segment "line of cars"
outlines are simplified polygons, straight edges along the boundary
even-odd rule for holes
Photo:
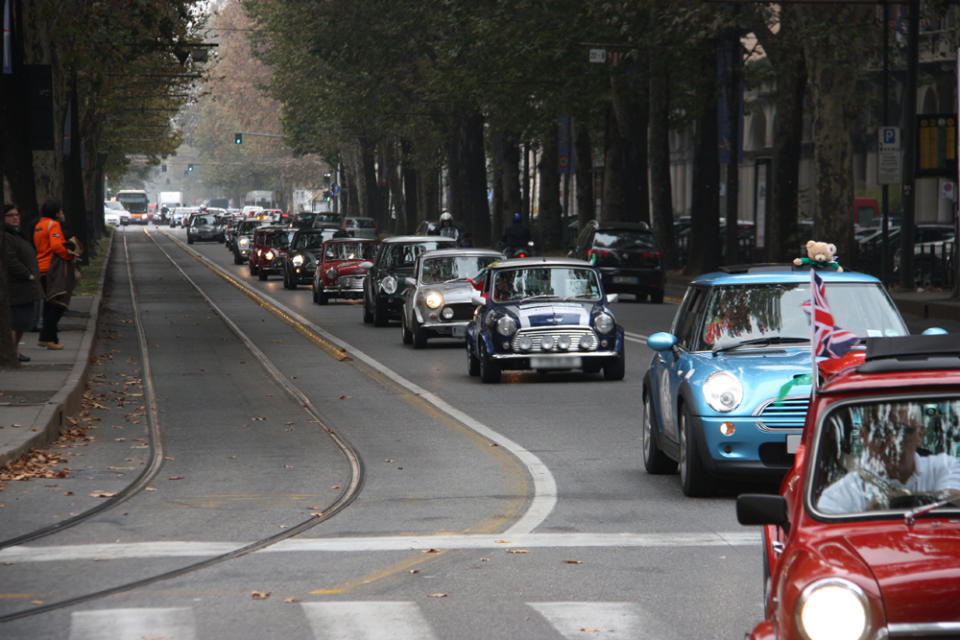
[[[960,391],[960,343],[950,335],[912,336],[882,284],[872,276],[854,272],[821,272],[836,324],[867,338],[867,350],[854,350],[841,361],[821,360],[817,392],[803,376],[811,371],[810,320],[802,306],[811,297],[809,269],[787,265],[736,267],[692,279],[668,332],[652,334],[647,343],[655,353],[642,382],[641,450],[645,469],[653,475],[678,471],[685,495],[709,495],[731,478],[782,480],[780,494],[743,494],[736,505],[741,524],[763,526],[763,617],[751,638],[847,639],[960,637],[955,597],[960,588]],[[422,349],[430,338],[447,337],[465,342],[468,374],[495,383],[505,370],[580,369],[617,381],[625,376],[624,335],[608,304],[619,295],[607,292],[602,266],[574,257],[506,259],[497,250],[457,248],[451,239],[434,236],[401,236],[382,239],[325,238],[323,230],[290,231],[283,282],[288,289],[310,281],[315,302],[322,304],[330,297],[362,297],[363,321],[380,327],[399,320],[402,342]],[[907,453],[929,472],[922,482],[894,476],[887,458],[902,463]],[[894,445],[877,444],[872,433],[901,438]],[[331,289],[340,275],[350,278],[350,287]],[[864,493],[867,498],[843,507],[846,496]],[[631,282],[631,293],[648,296]]]

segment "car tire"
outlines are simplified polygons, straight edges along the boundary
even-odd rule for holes
[[[654,427],[652,408],[652,401],[648,394],[644,394],[641,432],[644,466],[648,474],[659,475],[673,473],[677,470],[677,463],[668,458],[659,447],[657,443],[657,431]]]
[[[657,304],[662,304],[664,300],[664,289],[659,289],[654,292],[650,294],[650,302]]]
[[[187,237],[187,243],[192,245],[194,243],[194,239],[189,235]]]
[[[242,265],[243,263],[242,257],[241,257],[240,253],[235,251],[234,253],[233,251],[234,257],[234,264],[237,265]]]
[[[366,297],[364,297],[363,306],[363,321],[365,324],[369,324],[373,322],[373,315],[368,306],[367,303]]]
[[[479,376],[481,371],[480,366],[480,361],[471,351],[468,344],[466,350],[467,351],[468,367],[468,373],[471,377],[475,377]]]
[[[681,405],[679,412],[679,450],[680,459],[678,463],[682,490],[687,497],[696,497],[709,495],[707,478],[701,462],[695,435],[690,433],[691,425],[691,420],[689,412],[685,406]]]
[[[248,266],[249,270],[251,276],[256,276],[258,272],[257,268],[252,262],[248,262]]]
[[[412,318],[413,327],[412,331],[413,341],[413,345],[415,349],[422,349],[426,347],[427,343],[427,339],[426,330],[417,322],[416,318]]]
[[[479,374],[483,383],[496,383],[500,382],[501,372],[499,365],[490,358],[482,341],[479,344]]]
[[[264,281],[268,280],[268,273],[264,270],[259,268],[258,272],[258,276],[259,280]]]
[[[401,324],[402,340],[403,344],[409,345],[413,343],[413,336],[412,332],[408,329],[407,324],[405,319],[406,317],[405,315],[401,317]]]
[[[625,352],[623,356],[608,359],[603,366],[603,376],[605,380],[612,381],[622,380],[625,375]]]
[[[327,305],[329,298],[324,289],[319,290],[314,289],[314,300],[317,304],[322,305]]]
[[[388,323],[387,312],[384,304],[378,298],[374,300],[373,320],[373,324],[378,327],[387,326]]]

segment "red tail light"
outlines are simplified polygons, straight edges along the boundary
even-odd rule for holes
[[[647,259],[653,259],[660,260],[662,257],[662,253],[659,251],[644,251],[641,255],[642,258]]]
[[[589,249],[586,253],[587,260],[595,255],[598,259],[601,258],[607,258],[610,256],[610,252],[608,250],[600,249]]]

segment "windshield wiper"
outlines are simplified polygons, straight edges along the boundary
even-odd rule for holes
[[[782,336],[769,336],[767,337],[755,338],[721,346],[717,346],[712,349],[712,355],[746,346],[766,345],[773,344],[800,343],[809,342],[809,338]]]
[[[950,491],[948,496],[929,504],[919,506],[907,512],[904,517],[905,524],[910,527],[915,523],[916,517],[936,510],[949,504],[952,504],[960,500],[960,492],[954,491]]]

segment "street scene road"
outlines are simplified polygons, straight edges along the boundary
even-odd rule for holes
[[[759,533],[737,524],[731,495],[692,500],[683,496],[676,475],[650,476],[643,470],[639,441],[639,382],[651,356],[644,337],[669,325],[676,304],[614,303],[618,319],[627,329],[627,373],[623,381],[606,381],[598,374],[505,372],[500,385],[484,385],[468,375],[462,341],[437,339],[417,352],[402,342],[398,323],[380,329],[362,322],[361,305],[346,301],[314,306],[307,287],[288,292],[278,278],[258,282],[217,243],[185,244],[182,230],[153,227],[119,230],[110,260],[84,436],[63,444],[69,476],[9,484],[4,491],[0,554],[5,596],[0,602],[4,638],[106,637],[294,638],[568,638],[575,637],[722,638],[738,636],[761,616]],[[94,506],[125,487],[151,463],[158,467],[152,478],[120,503],[73,526],[18,545],[7,542]]]

